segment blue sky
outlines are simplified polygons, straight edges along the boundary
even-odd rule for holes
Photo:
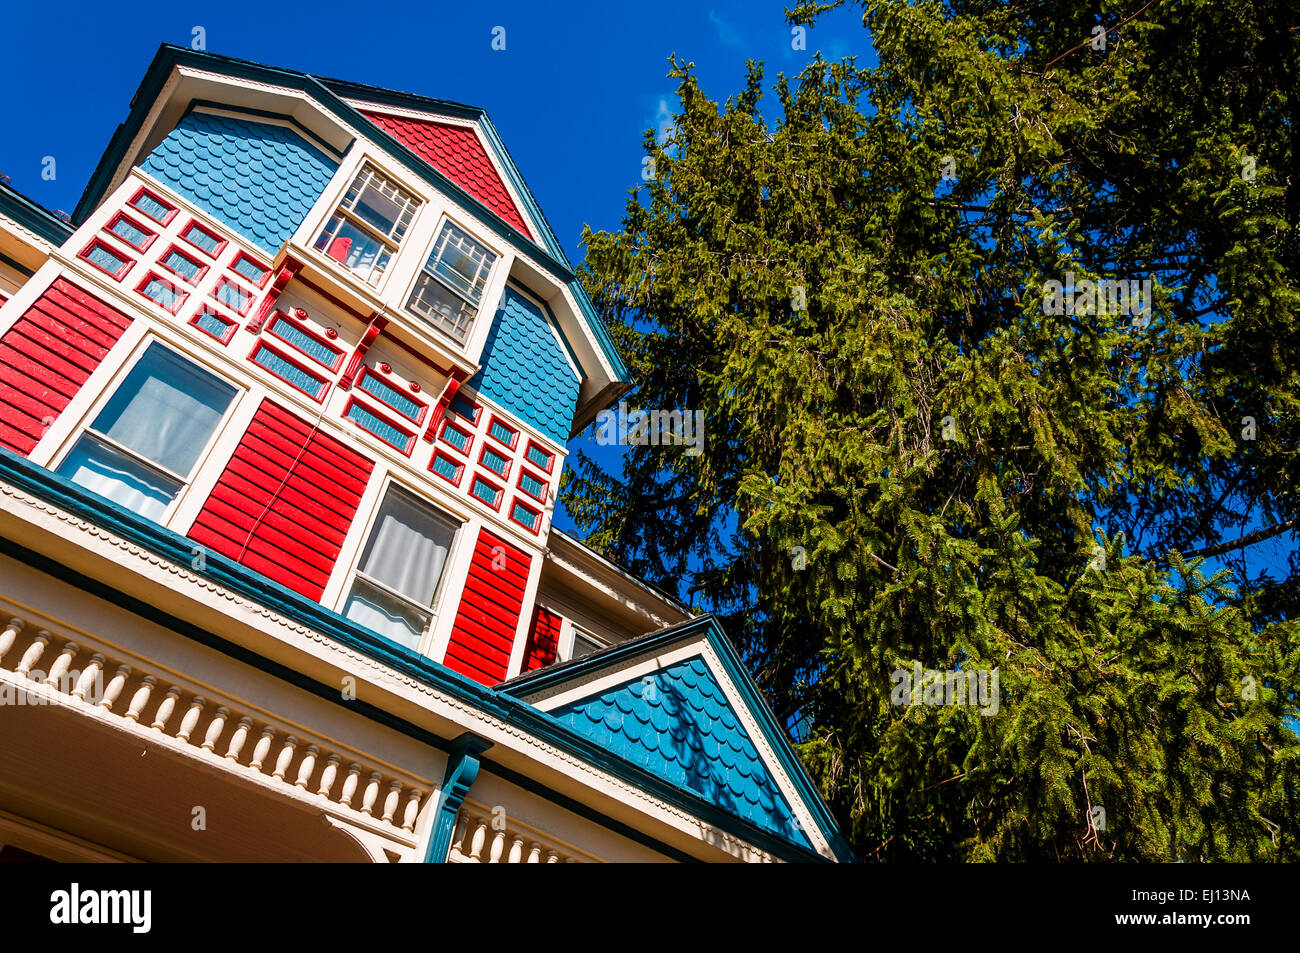
[[[695,62],[704,91],[717,100],[740,91],[748,58],[765,61],[769,77],[799,72],[818,48],[830,57],[866,54],[869,46],[858,8],[837,11],[807,33],[806,51],[794,51],[781,0],[633,4],[608,2],[432,4],[344,4],[325,0],[305,9],[276,3],[187,4],[143,2],[124,7],[105,4],[9,4],[0,33],[0,83],[6,90],[7,132],[0,140],[0,170],[15,187],[50,209],[72,210],[161,42],[189,45],[201,26],[207,50],[216,53],[486,107],[571,259],[579,262],[581,228],[617,229],[629,189],[640,179],[643,131],[668,121],[676,83],[665,76],[670,53]],[[618,451],[580,438],[581,445],[608,466]],[[55,157],[55,178],[49,182],[40,175],[45,156]],[[492,50],[493,29],[505,28],[505,51]],[[557,513],[557,526],[572,529],[568,516]]]

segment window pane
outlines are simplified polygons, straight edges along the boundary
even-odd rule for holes
[[[384,584],[421,605],[431,606],[456,529],[455,524],[439,515],[403,490],[390,488],[381,506],[359,567],[362,573]]]
[[[605,647],[594,640],[587,637],[575,630],[573,649],[571,656],[572,659],[580,658],[584,656],[589,655]]]
[[[402,206],[383,194],[372,184],[368,184],[362,191],[354,208],[355,214],[364,221],[386,235],[392,234],[402,212]]]
[[[394,641],[411,648],[416,648],[423,632],[429,621],[429,617],[358,578],[355,582],[343,612],[346,617]]]
[[[59,467],[58,473],[91,491],[155,521],[161,521],[166,509],[182,485],[166,478],[117,450],[89,436],[82,436]]]
[[[422,272],[407,306],[412,311],[424,318],[439,329],[448,333],[458,341],[463,341],[467,335],[475,313],[464,300],[450,291],[426,272]]]
[[[188,476],[201,452],[235,396],[236,389],[157,344],[152,344],[93,422],[93,428],[152,461],[182,476]]]
[[[350,269],[365,272],[369,270],[374,263],[382,247],[380,242],[350,222],[341,220],[332,224],[318,241],[316,247],[321,250]]]

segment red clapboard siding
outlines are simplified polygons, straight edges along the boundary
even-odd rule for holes
[[[308,423],[270,401],[264,399],[189,533],[189,537],[315,600],[321,597],[371,472],[373,462],[330,437],[314,431]]]
[[[497,684],[505,679],[516,628],[521,613],[531,558],[485,529],[480,531],[444,662],[449,668],[487,685]],[[500,568],[493,568],[494,559]]]
[[[550,664],[555,661],[558,649],[558,641],[562,623],[561,617],[537,605],[534,613],[525,653],[523,671],[532,671]]]
[[[131,323],[130,317],[62,279],[56,280],[0,338],[0,445],[25,456],[34,448],[48,426],[62,412]]]

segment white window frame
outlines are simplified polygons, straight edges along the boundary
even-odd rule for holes
[[[191,489],[200,479],[215,447],[220,443],[248,390],[246,386],[171,341],[152,333],[145,333],[95,398],[79,417],[61,443],[47,466],[50,471],[57,472],[83,436],[89,436],[152,471],[178,483],[179,489],[157,522],[164,527],[170,527]],[[92,428],[93,422],[113,398],[150,347],[156,343],[187,363],[211,375],[234,389],[234,396],[197,457],[189,475],[181,475],[147,458]]]
[[[376,294],[381,292],[389,277],[398,266],[402,252],[415,232],[423,209],[427,206],[428,200],[420,191],[411,187],[402,176],[392,173],[389,168],[364,153],[343,180],[341,186],[328,205],[318,225],[305,236],[306,244],[314,253],[330,262]],[[406,194],[412,203],[410,220],[400,239],[395,241],[390,235],[381,235],[375,227],[362,219],[352,210],[344,208],[345,199],[359,178],[368,172],[383,179],[388,183]],[[316,244],[337,215],[342,215],[345,220],[379,242],[389,250],[389,263],[373,283],[366,276],[328,254],[328,246],[321,250]]]
[[[502,263],[509,259],[505,250],[484,239],[475,229],[468,227],[459,220],[444,212],[436,222],[432,237],[424,249],[425,253],[417,263],[400,304],[403,313],[418,323],[419,327],[432,329],[439,337],[464,350],[468,350],[480,325],[483,311],[491,305],[491,298]],[[483,278],[480,300],[475,303],[428,268],[430,261],[445,231],[449,226],[456,229],[494,256]],[[457,339],[452,333],[410,307],[418,286],[425,274],[473,310],[473,316],[466,328],[462,339]]]
[[[430,617],[414,650],[421,655],[429,655],[448,594],[449,578],[454,575],[470,521],[433,499],[428,492],[405,480],[400,479],[390,470],[381,479],[363,523],[356,521],[360,528],[332,604],[335,611],[342,616],[357,577],[369,585]],[[449,546],[439,581],[430,606],[422,606],[408,596],[361,572],[359,568],[387,494],[393,487],[403,491],[447,521],[457,526]]]
[[[598,647],[591,653],[586,653],[589,655],[607,648],[614,644],[607,640],[597,637],[588,629],[580,626],[567,619],[567,631],[564,635],[564,652],[559,661],[565,662],[572,661],[576,639],[580,637],[589,642],[593,643]]]

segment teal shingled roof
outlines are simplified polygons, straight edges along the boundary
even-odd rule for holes
[[[566,357],[566,353],[542,308],[508,287],[482,352],[480,371],[467,383],[482,396],[514,414],[518,419],[562,445],[569,439],[580,382]]]
[[[338,168],[337,163],[286,126],[196,112],[187,115],[143,162],[140,168],[209,212],[273,256],[299,226]]]
[[[696,656],[590,697],[554,709],[550,714],[575,732],[677,786],[692,791],[717,806],[799,846],[811,846],[746,731],[703,658]]]

